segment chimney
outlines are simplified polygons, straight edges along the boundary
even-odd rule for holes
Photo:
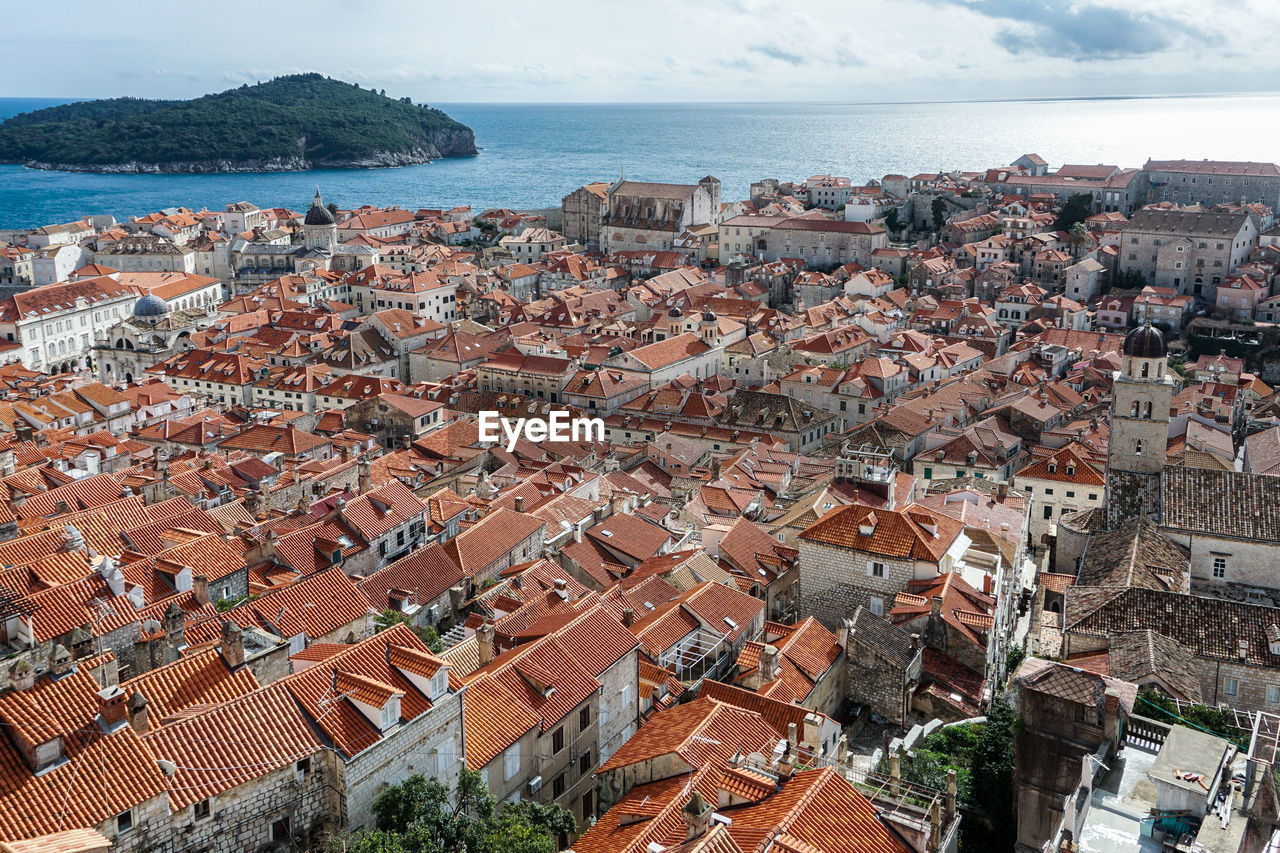
[[[74,663],[70,652],[60,643],[54,647],[50,668],[51,676],[56,680],[69,673],[74,671]]]
[[[167,641],[170,647],[175,651],[185,646],[185,612],[174,602],[169,605],[164,614],[164,629]]]
[[[777,772],[779,783],[790,779],[794,770],[795,758],[793,750],[792,742],[789,741],[787,750],[780,758],[778,762]],[[795,730],[795,723],[789,724],[789,729]]]
[[[1243,637],[1238,640],[1238,656],[1241,661],[1247,661],[1249,650],[1249,640]]]
[[[1104,699],[1104,703],[1105,710],[1108,715],[1114,716],[1118,713],[1119,707],[1119,695],[1115,688],[1108,688],[1105,693]]]
[[[485,623],[478,627],[475,634],[477,642],[479,667],[483,667],[489,664],[494,658],[494,629],[491,624]]]
[[[623,609],[622,616],[622,621],[625,626],[629,627],[635,623],[635,617],[634,610],[628,607]]]
[[[193,597],[197,604],[201,606],[208,605],[210,601],[207,576],[203,574],[193,575],[192,582],[192,591]]]
[[[758,673],[762,684],[773,681],[778,670],[779,664],[779,651],[774,645],[765,645],[761,650],[758,663]],[[794,733],[792,737],[794,741]]]
[[[910,649],[913,654],[920,649],[920,633],[912,633],[910,639]]]
[[[990,595],[992,591],[993,582],[990,574],[983,574],[983,593]]]
[[[139,691],[135,691],[129,699],[128,704],[128,713],[129,723],[136,733],[143,734],[149,730],[149,716],[148,703],[144,695]]]
[[[804,731],[804,742],[810,750],[816,751],[821,744],[820,726],[821,722],[820,718],[815,714],[811,714],[806,715],[803,721]]]
[[[244,665],[245,655],[242,630],[236,623],[228,620],[223,622],[221,633],[221,641],[220,654],[228,669],[235,670]]]
[[[111,685],[97,691],[99,702],[98,725],[105,732],[110,733],[115,731],[125,724],[126,712],[126,697],[122,689],[117,685]]]
[[[401,436],[401,448],[405,450],[411,449],[412,443],[412,438],[409,434],[405,434]]]
[[[28,660],[24,658],[19,660],[9,668],[10,685],[16,690],[23,691],[31,689],[34,685],[35,675],[34,668]]]
[[[709,828],[713,811],[712,806],[703,799],[699,792],[695,791],[682,810],[682,815],[686,828],[686,840],[690,840],[700,837],[706,833]]]
[[[943,600],[941,596],[933,596],[931,599],[931,614],[934,618],[940,616]]]
[[[371,489],[371,477],[372,473],[371,466],[371,462],[363,456],[358,463],[358,490],[361,495],[367,492]]]
[[[514,497],[514,510],[518,513],[523,513],[525,512],[523,496],[518,495]]]

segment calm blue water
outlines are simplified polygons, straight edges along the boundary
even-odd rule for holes
[[[173,206],[220,209],[228,202],[246,200],[261,206],[306,207],[318,181],[326,199],[345,207],[368,204],[414,207],[543,207],[557,205],[562,196],[588,180],[613,180],[624,167],[628,176],[639,180],[691,182],[711,173],[723,181],[725,199],[746,197],[750,182],[765,177],[795,180],[826,171],[862,180],[887,174],[1002,165],[1027,152],[1038,152],[1052,164],[1105,162],[1138,167],[1149,157],[1280,161],[1280,95],[1059,101],[902,104],[513,105],[438,104],[451,115],[474,129],[480,156],[385,170],[327,170],[303,173],[189,175],[96,175],[35,171],[16,166],[0,166],[0,228],[31,226],[73,219],[88,213],[111,213],[121,218]],[[0,117],[60,102],[46,99],[0,99]]]

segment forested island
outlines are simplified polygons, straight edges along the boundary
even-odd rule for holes
[[[78,102],[16,115],[0,125],[0,162],[22,164],[32,168],[87,172],[140,173],[295,171],[317,168],[369,168],[417,164],[444,157],[476,155],[473,131],[439,110],[313,73],[287,76],[189,100],[152,100],[128,97]]]

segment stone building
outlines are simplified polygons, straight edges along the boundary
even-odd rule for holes
[[[593,182],[585,185],[562,198],[562,233],[568,241],[580,244],[589,249],[598,249],[601,244],[601,226],[608,207],[609,185],[603,182]]]
[[[387,786],[417,774],[437,779],[450,790],[456,786],[465,757],[462,720],[464,691],[450,684],[448,663],[432,654],[405,625],[395,625],[361,642],[346,647],[278,682],[302,708],[315,728],[331,743],[340,762],[345,823],[352,830],[373,827],[373,799]]]
[[[1150,186],[1149,194],[1151,202],[1168,201],[1186,205],[1198,204],[1209,205],[1224,203],[1261,202],[1274,209],[1280,209],[1280,167],[1273,163],[1195,160],[1148,160],[1144,167]]]
[[[873,713],[878,714],[894,725],[903,726],[910,712],[913,692],[920,679],[922,651],[918,636],[903,628],[894,625],[885,618],[874,614],[866,607],[858,607],[851,619],[845,620],[837,636],[843,635],[846,652],[846,667],[845,676],[849,701],[869,705]]]
[[[833,267],[853,262],[869,268],[872,264],[872,252],[888,246],[888,233],[883,227],[865,222],[832,221],[799,217],[782,220],[773,225],[764,235],[765,248],[762,254],[763,260],[770,262],[785,258],[798,258],[811,267]]]
[[[970,544],[962,523],[914,503],[897,510],[853,504],[833,509],[801,533],[798,539],[800,575],[801,611],[812,614],[829,627],[835,627],[862,607],[877,615],[887,615],[897,594],[913,579],[932,578],[955,567]]]
[[[1119,265],[1122,270],[1140,273],[1148,284],[1170,288],[1203,302],[1214,303],[1218,286],[1248,257],[1257,242],[1257,228],[1247,212],[1213,213],[1194,210],[1144,209],[1134,212],[1121,231]]]
[[[1106,500],[1108,526],[1114,528],[1128,518],[1140,515],[1159,518],[1160,509],[1161,473],[1165,465],[1172,397],[1175,389],[1174,376],[1167,368],[1167,348],[1162,334],[1149,324],[1130,331],[1124,340],[1122,368],[1114,377],[1107,469]]]
[[[620,180],[609,187],[600,241],[605,251],[672,251],[678,236],[693,225],[717,225],[720,217],[721,185],[718,179],[708,176],[693,185],[648,183]]]

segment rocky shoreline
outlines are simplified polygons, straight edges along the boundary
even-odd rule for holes
[[[448,157],[476,156],[477,152],[473,134],[469,131],[445,133],[429,147],[418,147],[405,151],[379,151],[344,160],[311,160],[301,155],[271,158],[236,160],[227,159],[154,163],[134,161],[124,163],[102,164],[59,163],[34,160],[25,162],[24,167],[40,170],[108,174],[182,174],[308,171],[314,169],[357,169],[390,168],[423,164]]]

